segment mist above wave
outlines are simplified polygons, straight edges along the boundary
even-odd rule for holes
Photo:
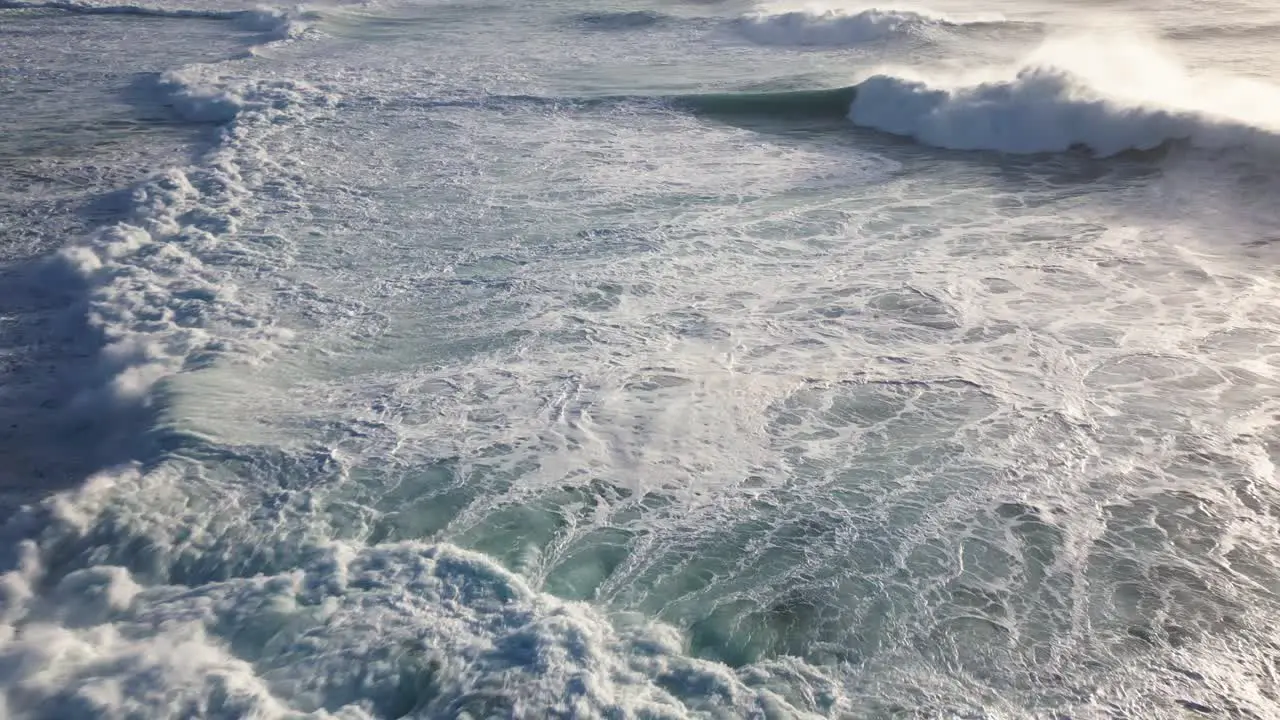
[[[882,70],[862,80],[850,109],[850,118],[855,124],[913,138],[927,144],[945,148],[1020,153],[1059,152],[1081,147],[1103,157],[1128,150],[1150,150],[1174,141],[1186,141],[1198,147],[1275,146],[1280,128],[1280,87],[1218,73],[1191,71],[1152,40],[1130,35],[1113,37],[1087,35],[1050,41],[1015,66],[954,72],[921,72],[905,69]]]

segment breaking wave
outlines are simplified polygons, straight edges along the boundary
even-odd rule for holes
[[[1153,150],[1172,142],[1185,141],[1199,147],[1220,148],[1275,141],[1276,133],[1232,119],[1194,111],[1126,104],[1109,98],[1081,94],[1077,79],[1053,68],[1027,68],[1013,79],[954,88],[932,86],[926,82],[887,75],[873,76],[858,86],[850,114],[854,124],[912,138],[935,147],[962,150],[990,150],[1014,154],[1050,153],[1082,148],[1102,157],[1132,150]]]
[[[777,14],[759,13],[740,18],[734,23],[738,32],[748,40],[763,45],[805,47],[839,47],[867,43],[894,37],[927,36],[938,32],[974,25],[989,25],[1003,22],[1004,18],[998,15],[978,16],[970,18],[955,18],[935,12],[873,8],[854,12],[836,10],[818,11],[794,11]]]
[[[982,518],[989,529],[954,557],[932,558],[914,530],[925,521],[900,524],[901,536],[885,540],[879,517],[867,520],[861,509],[885,507],[911,519],[1004,468],[967,456],[986,436],[967,428],[1004,422],[994,399],[980,384],[961,379],[919,383],[929,394],[898,392],[900,382],[849,382],[857,391],[801,389],[762,410],[745,436],[776,432],[759,456],[785,445],[797,461],[815,465],[846,456],[852,437],[871,450],[799,483],[875,476],[899,438],[889,424],[931,434],[918,453],[898,467],[928,473],[953,462],[960,469],[938,473],[943,483],[973,481],[936,491],[885,482],[886,498],[906,496],[898,505],[881,504],[873,485],[833,501],[825,492],[746,493],[752,528],[724,525],[724,564],[679,565],[705,549],[682,529],[638,537],[675,548],[645,568],[671,586],[739,566],[742,538],[768,536],[757,551],[762,575],[807,560],[806,574],[780,577],[768,593],[750,593],[750,574],[684,634],[638,614],[555,598],[497,561],[447,542],[332,530],[350,517],[345,506],[323,518],[324,485],[359,477],[337,447],[235,447],[195,438],[157,461],[97,474],[77,490],[28,508],[0,526],[0,716],[19,718],[231,717],[828,717],[857,711],[870,715],[1006,714],[979,673],[936,674],[954,668],[947,643],[999,638],[1026,617],[1056,622],[1070,511],[1000,502]],[[265,272],[267,251],[246,232],[259,188],[289,194],[291,181],[263,140],[296,129],[337,102],[325,90],[298,81],[243,77],[227,66],[192,66],[146,79],[150,96],[186,121],[217,126],[217,141],[191,167],[173,168],[134,188],[127,217],[63,251],[52,264],[84,286],[89,323],[102,335],[101,374],[90,379],[81,402],[97,417],[154,401],[166,377],[213,363],[252,362],[288,340],[235,284],[234,265]],[[1111,79],[1078,61],[1040,55],[1013,69],[967,77],[917,77],[885,70],[847,88],[575,100],[572,103],[658,103],[705,115],[851,118],[854,122],[946,147],[1041,153],[1084,146],[1101,155],[1187,138],[1203,145],[1263,142],[1275,136],[1255,86],[1251,106],[1233,91],[1150,58],[1139,78]],[[960,305],[912,288],[879,293],[873,284],[841,300],[784,316],[821,322],[856,312],[899,318],[922,333],[962,331]],[[1082,667],[1072,658],[1032,664],[1021,648],[990,656],[1015,666],[1010,688],[1028,678],[1070,696],[1063,704],[1136,703],[1178,684],[1142,677],[1103,691],[1056,671]],[[937,574],[919,618],[974,629],[895,634],[874,627],[885,603],[928,587],[903,578],[907,551],[920,578]],[[634,414],[630,398],[619,403],[554,399],[535,410],[569,418],[564,428],[595,412],[608,433]],[[1129,627],[1129,639],[1155,645],[1159,634],[1208,634],[1226,601],[1178,623]],[[875,671],[850,639],[902,644],[905,670]],[[478,99],[396,98],[426,109],[566,101],[511,95]],[[552,385],[569,354],[548,354],[549,363],[510,385],[520,411],[529,388]],[[1190,658],[1181,673],[1199,698],[1238,690]],[[682,337],[703,338],[722,331],[702,315],[650,315]],[[395,404],[435,392],[419,377],[385,395]],[[684,380],[676,370],[644,376],[655,392]],[[831,591],[861,603],[855,614],[822,604]],[[613,574],[615,561],[586,558],[586,576]],[[656,576],[619,572],[617,583],[644,588]],[[689,445],[677,441],[644,458],[680,457]],[[481,393],[507,391],[479,386],[457,392],[459,408]],[[1155,562],[1138,569],[1156,582],[1174,575]],[[913,666],[925,641],[943,651]],[[988,566],[966,578],[951,562]],[[575,507],[603,507],[608,500],[572,499]],[[595,432],[588,419],[564,443]],[[745,467],[741,443],[721,443]],[[1197,701],[1173,699],[1185,709],[1209,712]],[[896,701],[877,707],[867,687]],[[649,430],[619,430],[620,444]],[[660,442],[685,430],[663,426]]]
[[[876,73],[859,84],[849,114],[854,124],[908,137],[933,146],[964,150],[991,150],[1009,153],[1047,153],[1082,148],[1102,157],[1130,150],[1151,150],[1176,141],[1202,148],[1217,149],[1246,146],[1276,149],[1280,136],[1280,88],[1266,83],[1219,74],[1193,73],[1153,43],[1134,37],[1063,39],[1048,43],[1016,67],[955,75],[919,75],[908,71]]]
[[[1148,151],[1178,142],[1204,149],[1252,148],[1280,152],[1280,87],[1256,80],[1190,71],[1149,42],[1103,39],[1049,42],[1016,66],[955,72],[877,71],[854,85],[829,89],[695,94],[658,99],[672,107],[713,117],[746,115],[780,119],[848,117],[855,125],[909,138],[931,146],[960,150],[985,150],[1015,154],[1054,153],[1081,149],[1101,157],[1129,151]]]
[[[40,546],[25,540],[14,546],[14,569],[0,577],[0,710],[6,717],[113,718],[140,717],[294,718],[485,717],[678,717],[720,713],[737,716],[817,717],[816,708],[793,705],[768,688],[773,677],[765,666],[746,679],[723,665],[688,657],[675,630],[638,619],[610,619],[583,603],[563,601],[530,588],[522,579],[484,556],[444,544],[408,542],[372,546],[313,538],[281,541],[269,550],[277,559],[253,573],[224,575],[233,558],[218,557],[227,542],[246,555],[235,534],[244,530],[228,512],[246,498],[187,496],[181,467],[172,464],[149,474],[128,470],[96,476],[77,493],[54,499],[4,529],[30,522],[45,525]]]
[[[144,403],[156,381],[194,362],[206,363],[217,356],[259,356],[278,333],[251,312],[237,296],[235,285],[205,266],[202,256],[236,254],[236,228],[250,213],[243,200],[251,194],[252,177],[269,169],[249,136],[254,126],[273,128],[299,119],[299,107],[327,104],[329,98],[301,84],[285,81],[237,81],[203,65],[165,73],[156,82],[157,99],[188,121],[222,124],[219,140],[198,166],[167,169],[134,189],[127,218],[63,249],[57,259],[86,286],[89,322],[103,336],[102,387],[89,389],[84,397],[97,407]]]

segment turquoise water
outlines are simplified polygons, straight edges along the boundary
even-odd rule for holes
[[[1268,59],[1271,9],[1223,4],[1217,21],[1190,5],[1088,9],[1078,5],[828,9],[666,2],[634,5],[396,3],[259,10],[228,6],[57,5],[0,9],[0,30],[21,54],[4,62],[3,167],[5,414],[4,528],[8,552],[0,604],[0,715],[11,717],[503,717],[1269,717],[1276,709],[1271,629],[1277,609],[1275,427],[1278,412],[1272,173],[1280,106]]]

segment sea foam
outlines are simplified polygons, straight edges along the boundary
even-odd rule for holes
[[[235,236],[241,223],[253,215],[247,200],[262,177],[273,171],[273,162],[260,146],[257,136],[305,119],[309,109],[324,107],[332,98],[305,85],[283,80],[250,80],[222,74],[215,66],[196,65],[162,74],[151,82],[152,99],[186,120],[219,125],[216,143],[192,166],[162,170],[130,191],[124,218],[66,246],[49,261],[48,283],[78,288],[83,300],[73,304],[73,312],[83,312],[102,343],[96,377],[74,378],[82,389],[69,411],[104,423],[103,417],[150,403],[153,387],[166,376],[181,370],[205,366],[219,357],[253,361],[268,354],[288,334],[276,328],[245,299],[231,276],[206,264],[208,257],[234,257],[251,251]]]
[[[1280,148],[1280,88],[1262,82],[1189,71],[1152,44],[1135,38],[1082,38],[1050,42],[1016,66],[958,74],[922,74],[907,70],[884,71],[873,75],[859,84],[849,115],[855,124],[913,138],[932,146],[969,150],[981,149],[1012,153],[1058,152],[1083,147],[1102,157],[1128,150],[1150,150],[1180,140],[1205,148],[1248,146]]]
[[[169,467],[146,474],[130,469],[98,475],[77,492],[57,497],[1,530],[8,541],[24,526],[42,525],[41,542],[17,541],[12,571],[0,576],[0,711],[11,718],[249,717],[272,718],[497,717],[644,717],[735,716],[818,717],[767,689],[772,672],[758,666],[749,680],[718,663],[690,658],[674,629],[638,618],[611,620],[587,604],[563,601],[536,590],[491,559],[447,544],[406,542],[372,546],[314,538],[264,537],[289,565],[255,574],[226,576],[217,554],[217,533],[235,534],[235,522],[221,511],[192,515]],[[206,499],[234,508],[236,496]]]

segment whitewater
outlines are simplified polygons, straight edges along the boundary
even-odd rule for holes
[[[667,0],[480,3],[416,0],[265,5],[231,0],[0,0],[0,718],[1268,718],[1280,713],[1275,625],[1280,616],[1280,244],[1280,56],[1280,10],[1245,0],[887,4]]]

